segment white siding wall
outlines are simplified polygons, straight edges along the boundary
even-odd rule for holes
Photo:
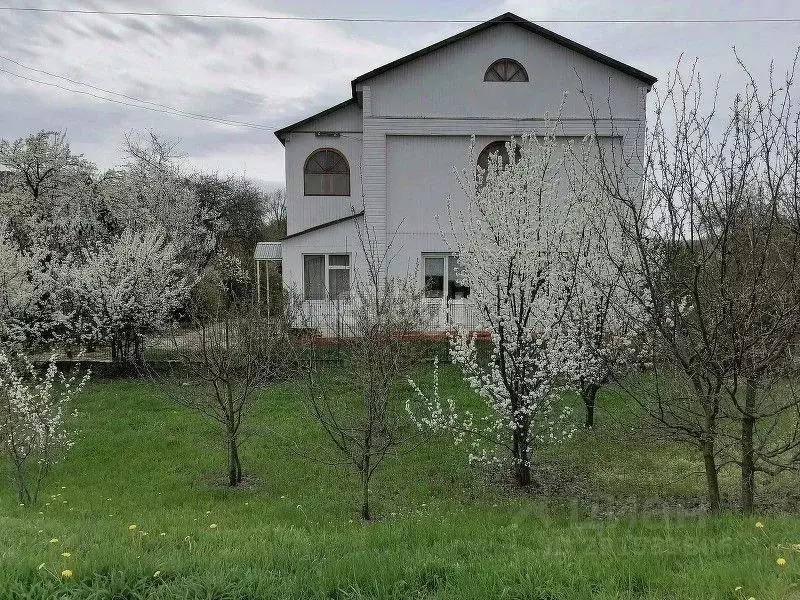
[[[360,262],[358,255],[362,252],[356,229],[356,219],[351,219],[326,228],[320,229],[298,237],[282,241],[282,275],[284,284],[291,290],[301,295],[303,294],[303,254],[351,254],[351,267],[357,269]]]
[[[463,210],[467,198],[454,171],[475,168],[468,159],[471,139],[468,135],[457,136],[451,135],[433,136],[389,135],[387,139],[387,194],[389,198],[387,217],[387,230],[393,239],[393,249],[397,257],[393,269],[396,275],[401,275],[407,270],[416,268],[424,252],[447,252],[453,250],[446,240],[451,230],[450,217],[453,216],[455,231],[461,230],[456,216]],[[492,141],[510,139],[504,136],[476,136],[476,154]],[[604,138],[600,140],[609,155],[611,138]],[[564,137],[576,144],[582,143],[580,137]],[[621,141],[617,139],[617,152],[621,149]],[[422,272],[417,275],[422,282]]]
[[[340,137],[318,137],[313,133],[300,133],[292,132],[288,137],[285,143],[286,164],[287,216],[287,235],[352,214],[351,206],[355,206],[358,212],[363,207],[361,193],[361,161],[362,145],[360,133],[344,134]],[[307,196],[303,194],[304,179],[303,170],[305,162],[311,153],[321,148],[333,148],[342,153],[349,162],[351,196]]]
[[[362,120],[360,107],[353,102],[334,112],[309,122],[287,135],[285,140],[287,221],[287,234],[295,233],[351,214],[351,206],[355,206],[357,211],[363,208],[361,193]],[[332,196],[303,196],[303,168],[306,160],[311,153],[319,148],[333,148],[341,152],[348,160],[351,178],[351,193],[350,197]],[[315,132],[331,132],[340,134],[340,137],[318,137]]]

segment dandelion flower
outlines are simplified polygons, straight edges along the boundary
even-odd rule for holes
[[[218,525],[215,523],[213,523],[209,525],[210,530],[211,529],[216,529]]]
[[[60,556],[67,558],[71,557],[71,553],[69,552],[64,552],[60,554],[62,555]]]
[[[786,566],[787,562],[785,558],[781,557],[779,557],[778,559],[777,557],[776,563],[777,565],[782,567]]]
[[[764,527],[763,523],[759,521],[755,523],[755,527],[758,529],[763,529]]]
[[[37,570],[41,570],[45,567],[45,563],[41,563],[37,568]]]
[[[59,539],[57,538],[53,538],[49,540],[49,544],[50,543],[54,544],[59,542]]]
[[[128,526],[128,529],[131,531],[133,531],[137,529],[137,525],[136,524],[132,524]]]
[[[153,576],[154,578],[157,577],[162,573],[160,572],[162,571],[158,570],[154,572]]]
[[[70,569],[66,569],[61,572],[61,576],[64,578],[72,578],[73,574],[73,573]]]

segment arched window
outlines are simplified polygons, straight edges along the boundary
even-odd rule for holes
[[[304,168],[304,195],[309,196],[350,196],[350,171],[346,158],[339,152],[332,149],[320,149],[312,153],[306,161]]]
[[[509,164],[509,160],[507,143],[503,141],[495,141],[488,144],[480,153],[477,160],[477,164],[480,174],[479,174],[481,186],[485,182],[487,169],[488,169],[490,156],[497,155],[501,158],[504,166]],[[521,157],[521,152],[518,144],[515,149],[515,162],[519,161]]]
[[[515,60],[508,58],[503,58],[492,63],[486,71],[484,77],[484,82],[528,82],[529,80],[527,72],[521,64]]]
[[[499,155],[502,159],[504,165],[509,164],[509,160],[507,142],[501,141],[495,141],[488,144],[480,153],[477,160],[477,164],[484,172],[488,167],[489,161],[489,157],[493,155]],[[519,145],[516,145],[515,150],[515,162],[519,161],[521,157]]]

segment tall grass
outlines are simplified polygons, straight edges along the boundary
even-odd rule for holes
[[[611,393],[603,396],[598,431],[546,451],[537,472],[550,499],[509,489],[504,479],[468,466],[462,450],[436,438],[392,459],[374,484],[376,524],[358,523],[358,483],[348,470],[330,463],[325,439],[303,411],[295,384],[265,394],[252,417],[243,456],[247,486],[233,491],[222,486],[225,455],[221,439],[212,424],[165,401],[146,382],[106,380],[93,383],[81,399],[80,437],[70,456],[57,467],[38,507],[17,506],[9,486],[0,489],[0,599],[173,599],[340,598],[545,599],[792,598],[800,578],[800,555],[789,544],[800,543],[800,518],[763,516],[764,529],[754,528],[754,521],[731,514],[713,518],[702,516],[702,478],[694,458],[679,447],[642,440],[630,428],[625,400]],[[443,369],[443,393],[467,395],[453,368]],[[786,478],[769,492],[783,495],[797,482]],[[778,555],[788,559],[785,568],[774,563]],[[60,576],[68,568],[73,577]]]

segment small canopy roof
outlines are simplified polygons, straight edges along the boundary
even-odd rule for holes
[[[254,259],[258,261],[263,260],[270,261],[268,260],[280,261],[282,256],[281,246],[281,242],[257,242],[254,254]]]

